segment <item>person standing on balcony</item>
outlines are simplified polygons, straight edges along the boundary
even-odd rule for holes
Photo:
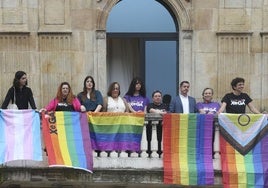
[[[124,97],[126,100],[127,101],[130,112],[146,112],[146,108],[150,101],[149,100],[146,96],[146,91],[145,86],[141,79],[137,77],[132,80],[128,90]]]
[[[167,106],[163,103],[162,102],[162,95],[161,91],[157,90],[152,93],[152,100],[153,102],[148,104],[147,109],[147,113],[151,113],[166,114],[167,112],[168,106]]]
[[[34,100],[33,95],[31,88],[27,87],[27,76],[25,72],[23,71],[17,71],[15,74],[15,76],[13,82],[13,86],[9,89],[3,102],[1,108],[3,109],[7,109],[8,105],[10,102],[11,101],[17,105],[18,109],[28,109],[29,105],[28,107],[29,103],[32,109],[36,109],[36,105]],[[15,98],[15,103],[14,101]]]
[[[228,93],[223,97],[221,101],[222,103],[221,107],[218,112],[219,113],[225,112],[224,111],[225,109],[227,114],[228,113],[242,114],[246,112],[246,106],[248,106],[251,112],[257,114],[261,112],[255,108],[252,101],[253,101],[249,96],[248,94],[242,92],[244,88],[245,81],[244,78],[236,77],[231,82],[231,84],[233,91],[234,92]]]
[[[109,87],[108,89],[107,96],[103,98],[103,107],[102,111],[105,112],[128,112],[128,105],[125,99],[121,97],[120,96],[120,86],[118,82],[113,82]]]
[[[198,102],[196,105],[196,107],[199,113],[202,114],[216,114],[220,108],[220,104],[218,102],[214,102],[212,101],[213,97],[213,89],[211,88],[205,88],[202,93],[203,101],[204,102]]]
[[[100,112],[102,108],[103,104],[103,98],[101,92],[95,89],[95,82],[92,76],[87,76],[84,80],[83,89],[84,90],[77,95],[79,96],[77,96],[82,106],[81,105],[81,110],[83,111]]]
[[[202,93],[203,98],[203,102],[198,102],[196,105],[196,107],[199,113],[202,114],[216,114],[220,108],[221,107],[219,103],[218,102],[214,102],[212,101],[214,92],[212,88],[205,88]],[[212,138],[213,142],[212,143],[212,156],[214,159],[214,150],[215,134],[214,135],[215,130],[215,126],[213,126],[212,129],[213,129]]]
[[[153,113],[162,114],[160,115],[166,114],[168,110],[168,106],[166,104],[162,103],[162,95],[161,91],[157,90],[152,93],[152,100],[153,102],[148,104],[147,109],[147,113]],[[149,121],[146,127],[146,133],[148,145],[148,149],[147,152],[149,155],[150,156],[152,152],[151,149],[152,131],[152,121]],[[162,121],[163,120],[159,121],[157,126],[156,127],[157,133],[158,149],[157,153],[159,154],[159,157],[162,153],[161,147],[162,137]]]
[[[150,101],[149,100],[146,96],[146,91],[145,86],[143,82],[140,78],[136,77],[131,81],[131,82],[128,90],[124,97],[128,105],[129,111],[133,113],[141,112],[146,113],[147,105],[148,105]],[[129,157],[130,157],[131,153],[131,151],[125,151],[127,152]],[[141,151],[137,151],[138,153]]]
[[[80,112],[81,110],[81,105],[78,99],[73,93],[69,83],[67,82],[62,82],[58,88],[56,97],[50,101],[48,105],[44,108],[39,111],[76,111]]]
[[[174,113],[182,113],[186,114],[191,113],[195,113],[197,112],[196,105],[196,99],[188,95],[190,84],[188,81],[183,81],[180,83],[179,90],[179,95],[177,96],[173,99],[172,100],[169,107],[169,112]]]

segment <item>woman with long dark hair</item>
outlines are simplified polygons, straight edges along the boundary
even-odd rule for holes
[[[135,77],[131,82],[128,90],[124,97],[128,103],[130,112],[146,112],[146,108],[150,101],[149,100],[146,96],[146,91],[145,86],[141,78],[137,77]]]
[[[77,95],[79,96],[77,96],[82,106],[81,105],[81,110],[83,111],[100,112],[102,108],[103,104],[103,98],[101,92],[95,89],[95,82],[92,76],[87,76],[84,80],[83,89],[84,90]]]
[[[12,87],[9,89],[3,103],[1,108],[3,109],[7,109],[8,105],[10,102],[14,103],[14,98],[15,100],[15,104],[17,105],[18,109],[29,109],[29,103],[32,109],[36,109],[36,105],[34,100],[33,95],[31,88],[27,87],[27,76],[25,72],[23,71],[17,71],[14,78]],[[15,94],[15,98],[14,96]]]

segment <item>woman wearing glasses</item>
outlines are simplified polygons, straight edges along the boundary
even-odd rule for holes
[[[121,98],[120,95],[120,86],[118,82],[114,82],[108,87],[107,97],[104,97],[103,110],[101,111],[108,112],[128,112],[128,106],[125,100],[126,99]]]

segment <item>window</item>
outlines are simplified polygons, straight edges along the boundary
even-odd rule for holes
[[[107,56],[108,84],[114,81],[118,81],[121,85],[122,95],[124,95],[133,77],[138,76],[142,77],[146,83],[147,96],[151,99],[151,94],[154,90],[158,89],[162,91],[163,95],[168,93],[175,97],[177,90],[176,84],[178,76],[177,65],[178,34],[176,31],[176,24],[171,14],[165,6],[158,1],[154,0],[121,0],[112,10],[108,18],[107,25]]]

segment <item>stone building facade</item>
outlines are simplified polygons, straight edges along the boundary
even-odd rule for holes
[[[110,12],[119,0],[0,0],[0,68],[1,76],[0,101],[2,102],[8,89],[11,85],[16,70],[23,70],[27,72],[29,85],[32,89],[39,109],[47,104],[50,99],[55,96],[60,81],[69,81],[75,93],[82,91],[84,77],[91,74],[94,78],[98,89],[105,93],[107,88],[107,61],[106,24]],[[159,0],[170,10],[178,26],[179,44],[178,52],[179,70],[179,80],[189,80],[191,84],[191,95],[200,100],[203,88],[208,86],[215,88],[215,99],[220,100],[225,93],[231,91],[230,83],[231,79],[237,76],[244,77],[246,81],[245,91],[254,99],[254,103],[261,111],[268,110],[268,23],[267,19],[268,13],[268,0]]]

